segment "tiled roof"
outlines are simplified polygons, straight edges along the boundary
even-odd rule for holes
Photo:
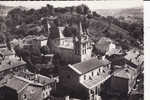
[[[7,49],[0,49],[0,53],[5,56],[14,55],[15,53]]]
[[[133,75],[134,77],[134,75],[136,71],[135,69],[128,67],[130,68],[125,68],[123,69],[119,72],[114,74],[114,76],[123,78],[128,79],[130,79]]]
[[[0,66],[0,72],[6,70],[14,68],[18,66],[25,65],[27,63],[23,61],[19,61],[15,59],[16,60],[11,60],[13,59],[9,60],[6,60],[2,61],[1,65]],[[11,61],[11,63],[9,65],[8,63]]]
[[[29,94],[31,99],[32,97],[32,100],[41,100],[41,98],[42,88],[30,85],[26,87],[28,88],[25,90],[25,92],[28,96]]]
[[[25,90],[24,92],[28,95],[30,95],[30,98],[32,98],[32,100],[41,100],[41,98],[42,88],[40,87],[35,86],[31,84],[30,83],[15,77],[14,77],[10,79],[9,79],[7,83],[6,82],[5,86],[13,89],[17,91],[17,93],[21,92],[21,91],[25,89],[23,88],[28,88],[26,89]]]
[[[25,86],[29,85],[29,83],[25,81],[19,79],[15,77],[14,77],[10,79],[9,79],[5,85],[6,86],[15,90],[18,92],[24,88]]]
[[[95,69],[98,67],[106,65],[110,63],[107,59],[103,60],[100,60],[96,58],[92,58],[92,59],[82,62],[72,65],[69,66],[69,67],[78,72],[80,73],[78,74],[83,74]]]
[[[48,38],[43,35],[38,36],[34,35],[29,35],[23,38],[25,39],[22,40],[26,41],[30,41],[34,39],[40,40],[43,41],[41,40],[46,40]]]
[[[139,65],[141,65],[144,61],[144,55],[143,54],[139,54],[141,53],[137,50],[129,50],[131,51],[127,52],[127,56],[126,54],[125,59],[129,60],[130,61],[134,64],[138,66]]]
[[[22,72],[24,73],[20,73],[17,77],[21,78],[20,79],[28,81],[31,85],[31,83],[37,85],[39,84],[37,84],[38,82],[41,86],[44,85],[55,82],[56,79],[47,77],[39,74],[35,74],[30,72]],[[35,78],[33,80],[29,80],[28,78],[31,78],[29,79]],[[26,76],[28,77],[27,79]]]
[[[49,79],[51,78],[38,74],[38,78],[41,84],[45,85],[56,81],[55,80],[54,78]]]

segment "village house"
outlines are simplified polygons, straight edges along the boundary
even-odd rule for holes
[[[0,94],[3,94],[0,96],[0,100],[11,100],[9,99],[18,100],[46,100],[51,94],[49,93],[53,90],[51,89],[56,89],[56,79],[52,78],[48,78],[48,77],[37,74],[29,73],[30,72],[23,74],[25,75],[24,77],[20,76],[14,76],[8,80],[7,81],[0,89]],[[22,73],[21,75],[23,75]]]
[[[4,49],[0,49],[0,54],[3,59],[16,59],[18,57],[15,56],[15,52],[12,50]]]
[[[119,95],[121,94],[126,95],[130,93],[133,89],[136,84],[136,80],[138,76],[141,72],[142,68],[141,66],[143,66],[142,59],[142,55],[138,56],[139,54],[139,52],[135,50],[133,54],[133,51],[128,51],[126,55],[122,54],[124,55],[117,55],[115,54],[108,57],[106,58],[110,60],[108,61],[111,61],[112,67],[113,72],[115,69],[119,69],[121,70],[117,73],[113,73],[110,83],[109,87],[108,88],[107,93],[115,95],[115,94]],[[141,59],[139,62],[138,59]]]
[[[19,72],[22,72],[27,70],[26,66],[26,62],[17,60],[18,59],[10,59],[12,60],[8,59],[7,60],[3,60],[1,63],[0,68],[0,79],[2,79],[6,77],[6,76],[10,76]],[[1,82],[0,84],[2,84]]]
[[[114,94],[123,95],[127,95],[131,92],[134,87],[136,83],[137,74],[137,70],[127,65],[126,64],[125,68],[124,68],[117,73],[114,73],[112,77],[111,76],[110,86],[109,86],[107,91],[109,94],[116,95]]]
[[[23,45],[24,43],[27,47],[27,44],[29,46],[33,46],[39,48],[43,46],[46,46],[47,44],[47,38],[45,36],[41,35],[41,36],[30,35],[26,37],[23,39]]]
[[[136,66],[136,69],[138,69],[138,72],[142,72],[144,69],[144,56],[142,52],[138,50],[134,49],[130,49],[132,50],[129,50],[124,58],[131,62],[132,64]]]
[[[92,59],[78,63],[72,65],[70,64],[66,67],[61,67],[59,72],[60,74],[60,83],[65,89],[69,89],[68,90],[71,95],[75,95],[82,98],[92,100],[90,99],[95,98],[95,96],[99,97],[101,92],[105,86],[104,82],[105,83],[111,76],[110,73],[110,69],[111,63],[106,59],[102,59],[100,60],[96,58],[92,58]]]

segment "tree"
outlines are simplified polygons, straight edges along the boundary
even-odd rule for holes
[[[11,50],[11,46],[10,41],[11,38],[9,33],[5,33],[5,41],[8,49]]]
[[[48,46],[43,46],[40,48],[40,52],[45,55],[49,53],[50,50]]]
[[[55,13],[54,7],[51,5],[47,4],[48,11],[48,15],[54,15]]]
[[[0,43],[4,43],[5,41],[5,37],[3,33],[0,33]]]
[[[96,13],[98,12],[94,11],[92,13],[94,17],[100,17],[100,15]]]
[[[56,67],[59,66],[61,59],[60,55],[57,53],[55,54],[54,55],[52,62]]]
[[[21,61],[22,57],[22,47],[21,49],[19,45],[18,45],[14,47],[15,53],[15,55],[19,57]]]
[[[61,37],[59,35],[59,31],[58,27],[54,26],[50,28],[50,33],[49,37],[52,39],[55,39]]]
[[[8,15],[9,19],[10,17],[13,25],[11,26],[21,25],[24,20],[25,14],[25,12],[19,8],[16,8],[14,9],[10,11],[9,10],[7,17]]]
[[[85,5],[81,4],[83,5],[77,6],[76,11],[77,13],[81,14],[86,15],[90,12],[89,8]]]
[[[77,33],[77,32],[76,28],[69,26],[65,27],[65,28],[63,32],[63,35],[66,37],[72,37],[73,35]]]

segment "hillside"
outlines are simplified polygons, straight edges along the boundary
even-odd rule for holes
[[[22,10],[29,10],[25,7],[21,6],[16,7],[10,6],[1,5],[0,3],[0,16],[7,16],[8,12],[16,8],[18,8]]]
[[[1,5],[0,6],[0,16],[7,16],[7,13],[15,7],[13,7]]]
[[[138,17],[143,18],[143,8],[130,8],[126,9],[100,9],[96,10],[97,13],[103,16],[107,17],[108,16],[112,16],[116,17],[123,16],[125,17],[130,16],[134,16]]]
[[[114,40],[126,42],[131,43],[126,45],[128,45],[132,44],[138,40],[142,41],[143,34],[142,30],[143,28],[142,24],[138,25],[139,24],[135,23],[131,25],[127,23],[122,23],[118,21],[120,20],[113,18],[115,17],[104,17],[95,13],[90,13],[90,9],[87,6],[83,5],[75,7],[57,8],[52,7],[54,6],[48,5],[37,10],[33,9],[29,9],[29,10],[23,7],[17,7],[20,9],[14,9],[10,11],[9,16],[12,16],[7,18],[7,28],[9,28],[10,32],[11,35],[17,38],[23,37],[27,35],[40,35],[42,34],[47,36],[48,32],[47,31],[47,21],[46,21],[48,17],[53,16],[57,17],[57,18],[53,23],[51,26],[53,26],[54,33],[58,30],[57,26],[66,26],[66,24],[74,25],[74,27],[76,27],[75,31],[72,31],[73,28],[69,28],[71,29],[68,36],[71,36],[73,32],[77,32],[79,27],[77,27],[73,24],[78,24],[81,20],[84,28],[85,27],[89,29],[89,34],[90,32],[91,37],[94,41],[98,41],[102,36],[108,37]],[[138,13],[142,13],[136,9],[134,10],[136,11],[131,11],[126,9],[125,12],[132,14],[134,13],[132,12]],[[117,11],[117,13],[121,15],[122,11]],[[28,26],[33,26],[34,27],[30,27]],[[45,20],[41,20],[41,19],[45,19]],[[55,34],[53,34],[53,35],[57,35]],[[58,36],[53,36],[56,37]]]

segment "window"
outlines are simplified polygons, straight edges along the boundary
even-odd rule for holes
[[[92,71],[92,76],[94,76],[94,73]]]
[[[86,43],[84,43],[83,46],[83,48],[86,48]]]
[[[86,54],[86,49],[83,49],[82,52],[82,54]]]
[[[101,71],[100,67],[99,69],[99,73]]]
[[[89,79],[92,80],[92,78],[93,77],[89,76]]]
[[[86,53],[86,48],[85,50],[85,55]]]
[[[84,54],[84,48],[82,51],[82,54]]]
[[[86,75],[84,75],[84,80],[86,80]]]

